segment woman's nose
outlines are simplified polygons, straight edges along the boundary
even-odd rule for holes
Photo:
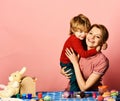
[[[96,36],[92,35],[91,38],[94,39],[95,37]]]

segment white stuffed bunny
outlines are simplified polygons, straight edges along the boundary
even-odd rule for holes
[[[17,71],[13,73],[10,75],[8,85],[5,86],[4,84],[0,84],[0,88],[4,89],[0,91],[0,98],[8,98],[19,93],[21,78],[22,80],[23,75],[26,70],[26,68],[24,67],[19,71]]]

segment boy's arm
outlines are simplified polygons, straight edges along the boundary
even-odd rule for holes
[[[79,57],[83,57],[86,58],[94,55],[98,52],[95,48],[90,50],[85,50],[83,46],[81,41],[79,40],[74,40],[73,44],[72,44],[74,51],[75,51],[81,56]]]

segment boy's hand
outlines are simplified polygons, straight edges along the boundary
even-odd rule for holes
[[[102,46],[102,50],[106,50],[108,46],[107,43],[104,43]]]
[[[107,42],[106,44],[105,42],[102,46],[98,46],[96,49],[97,53],[98,52],[102,49],[102,50],[106,50],[108,46]]]
[[[98,53],[101,49],[101,46],[97,46],[96,50]]]

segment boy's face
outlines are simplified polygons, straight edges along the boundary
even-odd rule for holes
[[[73,33],[75,34],[75,36],[81,40],[83,40],[86,36],[87,33],[86,33],[82,31],[77,31]]]

